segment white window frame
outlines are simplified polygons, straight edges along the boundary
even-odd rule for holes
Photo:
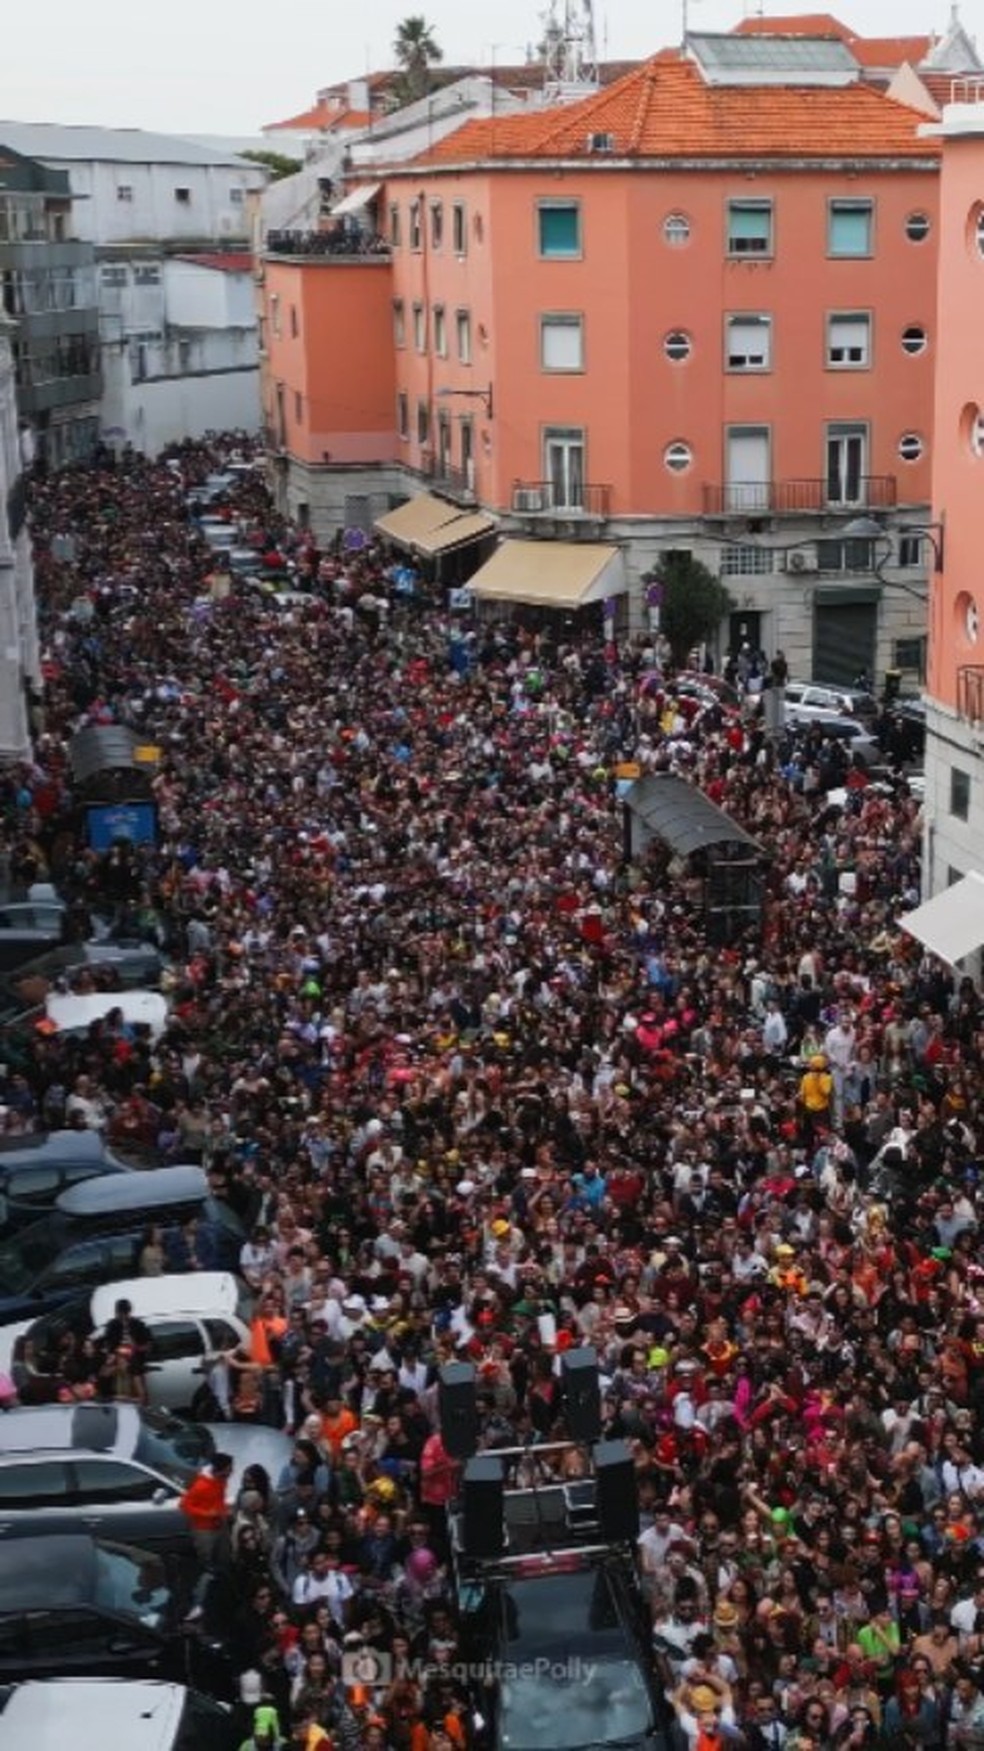
[[[553,426],[544,428],[542,434],[543,478],[549,485],[552,509],[578,511],[584,509],[587,474],[586,461],[586,431],[582,428]]]
[[[825,363],[829,370],[864,370],[872,368],[872,334],[873,326],[871,313],[864,311],[839,311],[827,313]]]
[[[394,346],[403,350],[406,346],[406,317],[405,304],[403,298],[393,299],[393,316]]]
[[[735,312],[726,316],[725,333],[725,370],[736,373],[767,372],[772,369],[772,319],[769,314],[756,312]]]
[[[870,429],[864,421],[837,421],[827,423],[824,441],[824,487],[826,502],[833,505],[854,507],[862,503],[864,496],[864,482],[870,472]],[[836,471],[840,478],[840,486],[848,489],[831,492],[831,483],[835,472],[832,466],[832,447],[836,444],[842,453]],[[856,469],[850,464],[848,445],[859,444],[860,454],[859,464]],[[849,487],[852,475],[856,476],[858,483],[857,496],[850,495]]]
[[[433,346],[436,357],[444,358],[448,357],[448,345],[446,311],[444,304],[435,304],[432,309]]]
[[[401,441],[409,441],[410,435],[410,422],[409,399],[406,391],[402,390],[397,393],[396,402],[397,424],[397,435]]]
[[[455,317],[456,343],[458,362],[463,365],[470,365],[472,361],[472,345],[471,314],[468,309],[457,309]]]
[[[416,199],[410,202],[409,211],[409,246],[412,252],[419,253],[422,248],[422,234],[423,230],[420,200]]]
[[[828,200],[827,217],[827,258],[838,260],[857,260],[870,259],[874,253],[875,204],[873,198],[863,197],[835,197]],[[833,245],[833,222],[837,213],[864,212],[867,217],[867,247],[862,250],[854,251],[834,250]]]
[[[728,198],[726,206],[726,252],[729,258],[758,260],[773,258],[775,251],[775,213],[772,198],[742,197]],[[763,213],[767,220],[767,234],[763,240],[743,238],[734,232],[733,222],[739,211]]]
[[[584,329],[584,319],[580,313],[555,312],[541,315],[539,327],[539,356],[541,369],[552,374],[582,374],[585,368]],[[576,336],[574,344],[566,358],[564,341]]]
[[[419,301],[415,301],[412,308],[413,338],[413,349],[420,354],[425,354],[427,350],[427,318],[426,309],[423,303]]]
[[[467,239],[468,235],[467,218],[467,204],[462,201],[454,201],[452,205],[452,249],[454,254],[460,258],[467,255]]]
[[[538,259],[548,261],[565,261],[582,259],[584,253],[583,220],[582,202],[577,198],[559,199],[544,199],[537,201],[535,206],[536,228],[536,251]],[[544,250],[541,225],[541,215],[545,212],[560,209],[566,211],[575,210],[577,225],[577,244],[573,250],[553,251]]]

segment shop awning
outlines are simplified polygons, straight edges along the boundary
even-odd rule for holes
[[[984,945],[984,876],[976,872],[971,872],[942,892],[898,920],[900,928],[912,936],[933,954],[952,965],[972,954]]]
[[[638,779],[625,793],[624,801],[633,818],[633,850],[641,850],[650,839],[659,838],[677,857],[686,858],[705,847],[734,843],[765,858],[764,848],[701,791],[685,780],[669,774],[657,774]]]
[[[627,586],[621,549],[614,545],[574,542],[506,540],[470,580],[468,588],[475,599],[571,610],[624,593]]]
[[[431,494],[421,494],[376,521],[374,526],[377,532],[396,544],[426,557],[431,558],[477,539],[495,529],[494,519],[481,512],[462,511],[454,505]]]
[[[375,184],[358,186],[347,193],[331,210],[331,217],[359,214],[379,195],[382,184],[378,182]]]

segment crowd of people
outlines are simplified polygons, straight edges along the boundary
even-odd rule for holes
[[[30,507],[44,650],[45,695],[34,760],[0,780],[4,858],[12,884],[50,878],[83,910],[114,916],[160,943],[169,961],[169,1025],[156,1042],[116,1018],[77,1038],[45,1034],[2,1055],[7,1129],[130,1122],[168,1159],[200,1160],[249,1228],[240,1269],[255,1298],[253,1328],[217,1410],[285,1428],[296,1441],[288,1476],[252,1477],[227,1525],[217,1504],[189,1502],[203,1558],[227,1570],[247,1746],[331,1743],[342,1751],[473,1751],[482,1714],[464,1681],[445,1515],[459,1472],[440,1440],[436,1379],[445,1361],[470,1360],[477,1371],[483,1447],[551,1445],[566,1438],[558,1359],[583,1343],[598,1354],[605,1433],[630,1443],[643,1519],[638,1554],[658,1670],[682,1746],[817,1751],[877,1744],[984,1748],[984,1266],[980,1261],[980,988],[925,957],[898,921],[919,898],[920,812],[906,785],[853,785],[831,806],[821,747],[793,758],[752,713],[676,688],[658,643],[641,636],[606,644],[602,626],[467,619],[372,545],[350,554],[275,515],[260,471],[244,472],[228,503],[242,536],[308,596],[285,612],[258,588],[215,586],[216,559],[188,517],[187,494],[231,453],[220,440],[36,477]],[[769,849],[762,923],[734,942],[710,942],[700,882],[658,848],[627,862],[616,766],[685,776]],[[80,726],[124,722],[159,749],[156,846],[88,850],[72,809],[67,743]],[[377,1683],[353,1677],[352,1650],[376,1653]],[[148,1232],[143,1268],[166,1268],[162,1236]],[[559,1452],[541,1459],[543,1475],[577,1462]]]

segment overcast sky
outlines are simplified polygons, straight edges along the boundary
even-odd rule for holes
[[[310,105],[317,87],[391,63],[394,26],[408,13],[424,11],[449,61],[479,63],[522,59],[525,44],[537,41],[546,0],[388,0],[286,0],[282,7],[254,0],[136,0],[6,0],[0,32],[0,118],[142,127],[174,132],[251,134]],[[640,57],[680,37],[682,0],[595,0],[599,42],[611,58]],[[835,10],[853,29],[871,34],[942,30],[950,13],[946,0],[847,0]],[[747,11],[764,9],[748,0],[689,0],[691,29],[728,29]],[[969,29],[984,34],[984,0],[974,0],[961,13]],[[788,0],[782,10],[808,11],[816,8]]]

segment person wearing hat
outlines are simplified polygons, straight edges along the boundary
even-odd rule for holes
[[[809,1147],[814,1143],[820,1129],[829,1127],[834,1095],[833,1079],[827,1067],[826,1053],[818,1052],[811,1057],[800,1081],[798,1095],[804,1143]]]
[[[260,1704],[254,1711],[252,1731],[239,1747],[239,1751],[280,1751],[285,1744],[280,1727],[279,1717],[276,1708],[270,1704]]]
[[[703,1667],[697,1680],[686,1679],[669,1695],[680,1734],[688,1751],[709,1751],[724,1744],[741,1742],[742,1738],[735,1713],[730,1687],[721,1679]]]

